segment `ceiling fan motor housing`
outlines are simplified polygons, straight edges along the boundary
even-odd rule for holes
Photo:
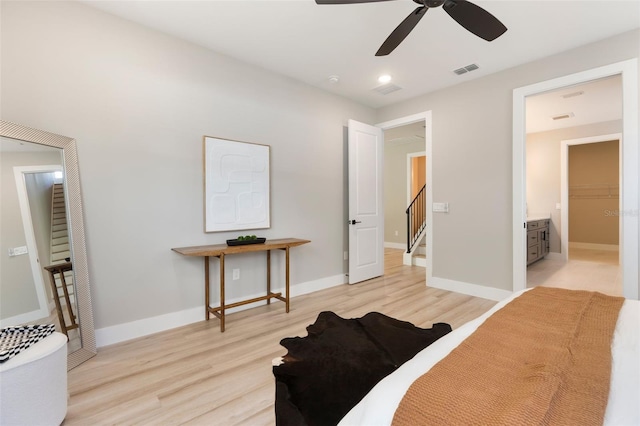
[[[445,0],[413,0],[414,2],[425,6],[429,8],[433,8],[442,6],[445,2]]]

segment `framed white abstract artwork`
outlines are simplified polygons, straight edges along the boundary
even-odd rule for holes
[[[204,136],[203,148],[204,166],[204,188],[205,232],[213,232],[270,228],[270,146],[266,145],[242,142]]]

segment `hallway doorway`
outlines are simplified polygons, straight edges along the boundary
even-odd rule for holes
[[[526,228],[527,214],[532,214],[529,202],[529,190],[526,176],[528,172],[529,159],[525,152],[528,133],[525,129],[527,107],[526,102],[528,98],[544,93],[566,89],[565,97],[581,96],[578,85],[621,75],[622,85],[621,95],[622,105],[621,130],[617,131],[624,136],[619,146],[622,152],[621,159],[620,212],[636,211],[638,200],[638,170],[636,158],[633,153],[637,152],[638,139],[632,130],[637,124],[638,117],[633,113],[637,105],[637,77],[638,73],[637,61],[629,60],[522,87],[514,90],[513,177],[513,290],[517,291],[527,287],[527,232]],[[620,233],[620,261],[622,272],[622,287],[624,296],[633,299],[638,299],[638,273],[637,264],[638,242],[637,238],[638,230],[637,222],[627,215],[620,214],[620,226],[624,231]],[[556,195],[552,208],[545,207],[547,214],[552,216],[560,211],[567,211],[566,205],[560,203]],[[574,137],[612,133],[616,131],[600,129]],[[560,120],[572,116],[567,110],[557,116]],[[552,238],[550,254],[561,253],[558,246],[554,251]],[[557,260],[558,256],[551,256],[543,260]],[[556,230],[556,245],[560,243]],[[550,179],[559,182],[558,178]]]

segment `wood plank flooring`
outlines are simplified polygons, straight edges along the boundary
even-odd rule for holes
[[[275,421],[273,408],[275,391],[271,360],[287,353],[278,343],[283,337],[306,336],[306,326],[314,322],[320,311],[330,310],[345,318],[359,317],[371,311],[377,311],[422,327],[430,327],[433,322],[447,322],[455,328],[487,311],[496,302],[425,287],[425,268],[402,265],[402,250],[385,249],[385,276],[354,285],[344,285],[291,299],[291,312],[287,315],[281,302],[228,315],[226,332],[220,333],[218,320],[204,321],[145,337],[99,349],[97,356],[69,372],[68,383],[70,396],[65,425],[222,425],[273,425]]]

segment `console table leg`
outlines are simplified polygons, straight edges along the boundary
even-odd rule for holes
[[[68,340],[68,330],[67,330],[63,312],[62,309],[59,298],[59,295],[55,279],[55,274],[53,271],[49,271],[50,275],[50,280],[54,302],[55,302],[56,310],[60,324],[60,328],[65,335],[67,335]]]
[[[271,274],[270,269],[270,265],[271,251],[267,249],[267,255],[266,259],[267,263],[266,277],[267,295],[271,295],[271,285],[270,278]],[[267,304],[269,305],[271,300],[269,297],[267,300]]]
[[[67,285],[64,274],[64,271],[60,271],[60,280],[63,291],[64,296],[70,321],[70,328],[73,328],[74,325],[76,325],[76,320],[75,316],[73,312],[72,305],[70,300],[70,296],[68,290]],[[66,328],[66,323],[65,326]]]
[[[286,308],[286,313],[289,313],[290,301],[290,287],[289,266],[289,247],[287,246],[285,250],[285,254],[286,258],[285,262],[286,276],[286,286],[285,290]]]
[[[220,279],[219,277],[220,285],[220,326],[221,332],[225,332],[225,276],[224,274],[225,270],[224,265],[224,261],[225,255],[221,254],[219,258],[220,260]]]
[[[209,284],[210,286],[209,271],[209,257],[204,255],[204,265],[205,287],[205,320],[209,321],[210,317],[209,311],[210,301],[210,289]]]

